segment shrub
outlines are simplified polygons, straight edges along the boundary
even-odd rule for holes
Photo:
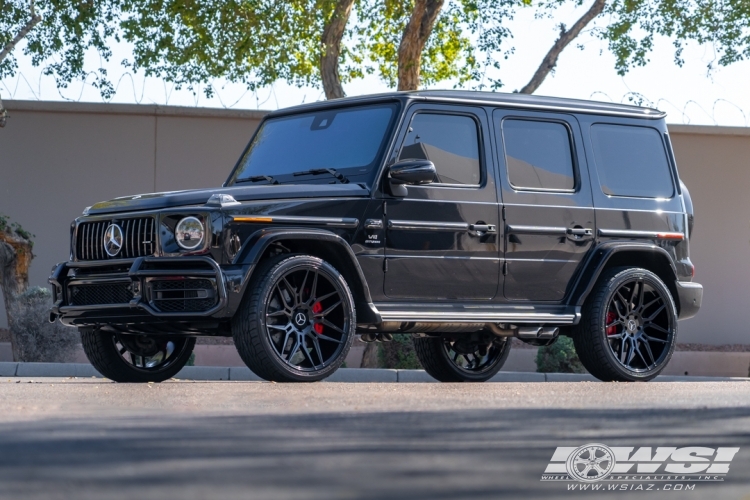
[[[80,337],[76,329],[64,326],[58,322],[49,323],[49,310],[52,304],[51,299],[51,293],[48,289],[40,287],[30,287],[23,293],[13,298],[10,302],[11,312],[8,316],[12,323],[9,328],[14,336],[14,357],[17,361],[32,362],[64,362],[73,360],[77,346],[80,342]]]
[[[560,336],[554,344],[538,348],[536,360],[537,368],[537,372],[546,373],[586,373],[585,369],[581,363],[576,353],[572,339],[566,336]]]
[[[378,354],[379,364],[381,368],[398,369],[423,369],[416,355],[413,344],[412,337],[410,334],[394,334],[394,341],[384,342],[379,346]]]

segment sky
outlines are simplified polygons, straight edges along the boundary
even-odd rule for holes
[[[720,67],[708,72],[708,64],[716,58],[712,46],[688,45],[683,55],[686,64],[679,68],[674,62],[674,49],[669,39],[658,39],[649,62],[645,67],[635,68],[621,78],[614,69],[614,58],[603,43],[585,31],[562,53],[554,73],[549,76],[535,94],[628,103],[633,96],[645,104],[666,111],[668,123],[732,126],[750,126],[750,61],[743,61],[724,68]],[[173,86],[157,78],[146,78],[141,74],[129,74],[119,63],[122,59],[131,58],[131,48],[125,43],[113,47],[114,57],[105,66],[117,87],[117,92],[110,102],[269,110],[325,99],[322,90],[317,88],[297,88],[281,82],[251,93],[244,86],[217,80],[210,82],[216,91],[215,96],[209,99],[200,92],[196,95],[186,89],[175,90]],[[500,71],[492,76],[501,78],[506,85],[501,91],[510,92],[526,84],[557,36],[559,23],[572,24],[589,5],[579,8],[567,7],[559,10],[553,19],[535,19],[532,8],[522,12],[508,24],[514,34],[515,54],[502,64]],[[66,89],[56,89],[53,78],[42,75],[42,68],[33,66],[28,58],[19,56],[19,73],[14,77],[0,80],[0,97],[4,99],[59,100],[102,102],[99,92],[86,82],[75,82]],[[374,75],[345,85],[346,95],[360,95],[389,91],[388,87]],[[452,82],[444,82],[433,88],[453,88]],[[97,67],[101,61],[92,56],[91,67]]]

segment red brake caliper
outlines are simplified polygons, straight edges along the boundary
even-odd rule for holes
[[[317,302],[313,305],[312,310],[314,314],[319,314],[323,310],[322,306],[320,302]],[[323,325],[320,323],[314,323],[313,326],[313,330],[318,334],[322,334],[324,329]]]
[[[615,322],[616,317],[615,313],[611,311],[610,310],[607,314],[606,319],[606,324],[611,324],[614,320]],[[609,335],[614,335],[617,333],[617,329],[616,325],[613,325],[606,328],[606,334]]]

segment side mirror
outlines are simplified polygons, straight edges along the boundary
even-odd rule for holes
[[[392,165],[388,172],[388,178],[391,194],[395,196],[403,197],[407,195],[407,190],[405,185],[423,185],[433,182],[436,174],[436,170],[434,165],[430,160],[416,159],[400,161]]]

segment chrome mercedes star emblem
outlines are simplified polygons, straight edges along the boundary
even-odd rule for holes
[[[106,229],[103,243],[105,252],[111,257],[115,257],[121,250],[123,243],[123,230],[116,224],[112,224]]]
[[[298,312],[295,316],[295,321],[297,325],[301,327],[302,326],[306,323],[307,317],[303,312]]]

